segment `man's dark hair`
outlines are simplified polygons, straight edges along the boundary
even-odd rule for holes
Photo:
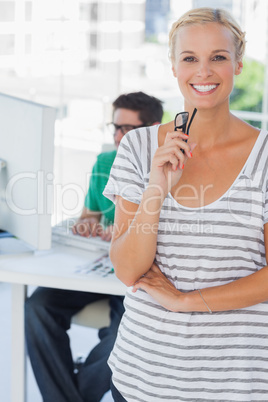
[[[161,122],[163,116],[163,112],[162,101],[161,101],[155,97],[146,94],[140,91],[141,92],[136,92],[125,94],[120,95],[113,103],[113,111],[114,111],[120,108],[137,111],[139,112],[139,118],[145,126],[149,126],[156,122]]]

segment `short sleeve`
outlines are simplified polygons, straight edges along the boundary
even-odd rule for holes
[[[266,190],[265,194],[264,207],[264,224],[268,223],[268,179],[266,182]]]
[[[262,168],[260,173],[263,177],[264,175],[264,180],[263,180],[265,188],[263,189],[264,199],[264,214],[263,221],[264,219],[264,224],[268,223],[268,132],[265,131],[264,145],[265,145],[262,153],[261,156],[263,160]],[[258,158],[259,160],[259,156],[258,154]]]
[[[125,135],[121,141],[116,157],[111,170],[109,179],[103,193],[107,198],[114,202],[115,200],[115,196],[119,195],[125,199],[136,204],[140,203],[143,192],[145,188],[143,162],[142,160],[141,141],[142,130],[134,130]]]

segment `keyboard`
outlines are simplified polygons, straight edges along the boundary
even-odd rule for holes
[[[110,242],[104,241],[98,236],[96,237],[91,237],[87,238],[82,236],[73,234],[71,228],[74,222],[73,218],[71,221],[66,220],[58,224],[52,228],[52,242],[54,242],[79,248],[85,250],[91,250],[95,251],[97,250],[101,250],[109,252],[110,246]]]

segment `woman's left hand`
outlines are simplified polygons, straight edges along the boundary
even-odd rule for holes
[[[176,289],[174,285],[168,280],[155,263],[151,267],[148,272],[137,281],[133,287],[132,291],[135,292],[139,289],[142,289],[150,295],[162,306],[168,310],[176,312],[180,310],[176,307],[179,303],[179,299],[182,293]]]

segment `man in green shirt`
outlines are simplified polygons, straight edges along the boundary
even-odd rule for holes
[[[104,394],[110,389],[111,372],[107,364],[107,360],[115,342],[118,327],[124,310],[122,297],[84,292],[44,288],[39,288],[26,300],[25,311],[25,318],[26,338],[29,355],[35,376],[44,402],[99,402]],[[114,217],[114,204],[101,194],[107,182],[116,151],[100,153],[93,168],[88,191],[81,216],[72,229],[75,234],[87,237],[92,236],[98,236],[107,241],[111,240]],[[88,304],[109,297],[111,322],[109,327],[100,329],[99,334],[100,341],[89,354],[86,360],[77,373],[74,372],[74,366],[69,339],[67,332],[70,327],[72,316]],[[161,123],[163,110],[161,101],[142,92],[136,92],[119,96],[113,103],[113,123],[109,123],[113,130],[114,140],[116,149],[125,134],[130,130]]]
[[[73,228],[73,232],[86,237],[100,235],[104,240],[109,241],[111,240],[111,235],[114,218],[114,204],[104,196],[102,194],[108,180],[110,170],[116,155],[116,150],[109,152],[105,152],[98,155],[97,160],[93,167],[89,185],[88,193],[85,198],[84,207],[82,214],[80,218]],[[99,224],[101,220],[102,224]]]
[[[104,218],[104,225],[107,226],[113,224],[114,220],[114,205],[105,197],[101,197],[100,194],[102,194],[107,182],[107,176],[108,176],[116,154],[116,151],[103,153],[97,156],[97,161],[92,170],[92,174],[91,178],[88,192],[85,199],[85,206],[88,210],[95,211],[102,211]]]

